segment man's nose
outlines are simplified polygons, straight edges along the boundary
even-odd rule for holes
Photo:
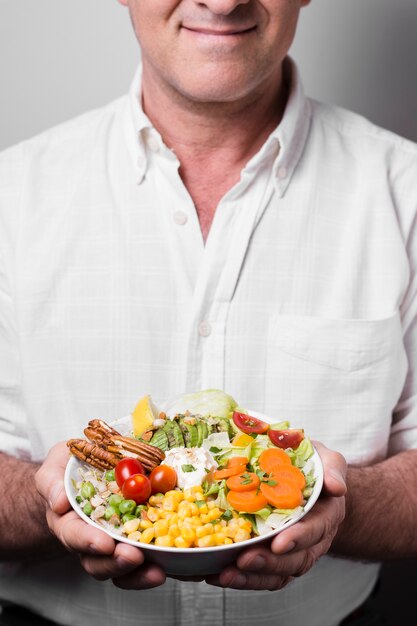
[[[206,5],[209,10],[214,14],[219,15],[228,15],[234,11],[236,7],[243,4],[247,4],[253,0],[202,0],[204,1],[199,3]]]

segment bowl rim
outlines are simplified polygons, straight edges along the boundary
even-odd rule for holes
[[[239,548],[245,548],[272,538],[305,517],[312,508],[318,499],[322,490],[324,477],[323,465],[319,453],[313,444],[314,454],[309,460],[313,461],[316,480],[311,496],[299,514],[288,520],[282,528],[273,529],[269,532],[250,538],[241,542],[218,546],[185,548],[158,546],[153,544],[147,544],[131,540],[97,523],[84,513],[76,501],[72,482],[75,471],[83,466],[90,467],[75,456],[70,457],[66,466],[64,480],[65,492],[73,510],[86,522],[96,528],[103,531],[114,539],[141,549],[178,554],[192,554],[211,553]],[[257,411],[247,409],[249,414],[270,424],[277,423],[277,420]],[[131,418],[130,415],[108,422],[113,426],[124,422]]]

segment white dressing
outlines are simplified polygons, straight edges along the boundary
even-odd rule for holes
[[[218,465],[213,456],[207,449],[198,447],[188,448],[177,447],[167,451],[163,463],[172,467],[176,470],[177,476],[177,485],[182,489],[187,489],[191,487],[201,485],[207,475],[208,471],[217,469]]]

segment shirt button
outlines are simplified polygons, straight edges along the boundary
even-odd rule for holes
[[[211,334],[212,330],[211,326],[208,321],[204,321],[200,323],[199,328],[199,332],[200,336],[204,337],[208,337]]]
[[[186,224],[188,220],[188,216],[183,211],[177,210],[173,215],[173,219],[176,224],[180,225],[184,225]]]
[[[147,143],[148,146],[151,151],[155,153],[158,152],[160,147],[159,144],[158,140],[154,137],[153,138],[152,136],[148,138]]]
[[[280,167],[277,171],[277,177],[280,179],[284,179],[286,178],[288,173],[286,168],[284,167]]]

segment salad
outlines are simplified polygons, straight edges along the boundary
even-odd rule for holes
[[[315,482],[314,466],[311,460],[315,450],[303,430],[291,428],[288,422],[269,423],[239,407],[232,397],[220,390],[208,390],[176,397],[158,409],[149,396],[142,397],[128,420],[130,433],[124,436],[100,420],[93,420],[84,431],[91,440],[69,440],[68,445],[72,453],[84,462],[79,469],[79,480],[73,480],[77,503],[83,513],[99,525],[135,542],[175,548],[202,548],[238,543],[282,527],[290,520],[299,515],[312,493]]]

